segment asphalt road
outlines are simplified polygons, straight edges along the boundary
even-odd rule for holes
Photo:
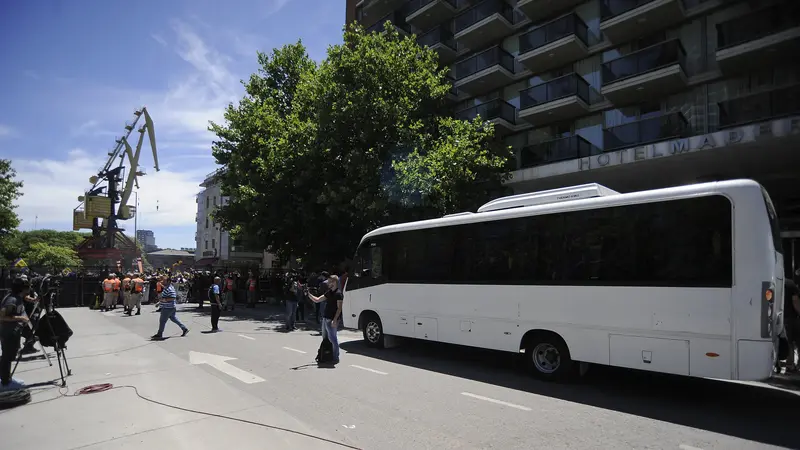
[[[175,325],[168,322],[165,341],[154,344],[180,357],[191,360],[220,380],[350,444],[365,449],[651,449],[733,449],[800,448],[800,434],[796,420],[800,403],[798,388],[690,379],[594,367],[580,381],[567,384],[542,383],[527,376],[518,355],[410,341],[397,348],[373,351],[362,344],[360,332],[340,330],[342,345],[341,363],[334,368],[322,368],[313,363],[320,339],[316,330],[303,327],[292,333],[281,332],[280,316],[261,310],[239,309],[222,317],[220,334],[201,333],[210,328],[208,307],[203,313],[185,305],[178,315],[192,330],[184,339]],[[118,311],[99,314],[145,338],[155,333],[158,321],[152,306],[145,306],[141,316],[125,317]]]

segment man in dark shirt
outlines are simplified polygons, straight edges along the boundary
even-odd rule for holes
[[[321,332],[323,339],[327,338],[332,344],[333,348],[334,364],[339,363],[339,347],[337,333],[338,321],[341,316],[343,300],[342,294],[339,290],[339,280],[337,275],[330,275],[324,285],[328,290],[322,295],[317,297],[309,293],[308,296],[313,302],[318,303],[325,302],[325,308],[323,314],[323,322]]]
[[[25,385],[21,380],[15,380],[11,378],[11,370],[12,364],[20,348],[22,329],[27,326],[29,320],[25,312],[25,297],[29,294],[30,284],[27,279],[17,278],[13,280],[11,293],[0,301],[0,345],[2,349],[2,355],[0,355],[0,391],[24,389]]]
[[[785,281],[784,294],[784,325],[788,346],[788,353],[786,363],[786,368],[787,372],[793,372],[797,370],[795,359],[795,352],[798,348],[798,338],[800,338],[800,290],[794,281],[788,279]]]

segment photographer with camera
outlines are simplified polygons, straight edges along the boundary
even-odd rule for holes
[[[11,292],[0,303],[0,345],[2,349],[2,355],[0,355],[0,391],[19,390],[25,387],[24,383],[20,380],[11,379],[11,372],[12,364],[20,348],[22,331],[29,324],[29,319],[25,311],[25,297],[29,294],[30,284],[27,278],[18,277],[13,280]]]

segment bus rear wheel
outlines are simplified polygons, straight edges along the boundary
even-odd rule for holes
[[[555,381],[568,379],[574,372],[575,365],[570,356],[569,350],[565,342],[557,335],[548,333],[534,336],[528,341],[525,352],[527,361],[534,376],[547,381]]]
[[[377,314],[371,314],[366,317],[364,323],[363,332],[364,340],[369,347],[378,348],[384,348],[384,335],[381,321]]]

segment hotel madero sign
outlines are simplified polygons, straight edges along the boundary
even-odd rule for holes
[[[672,156],[684,153],[712,149],[720,147],[750,143],[775,137],[780,137],[800,133],[800,117],[794,117],[789,119],[779,120],[729,129],[713,133],[683,138],[594,155],[577,159],[578,170],[582,171]]]

